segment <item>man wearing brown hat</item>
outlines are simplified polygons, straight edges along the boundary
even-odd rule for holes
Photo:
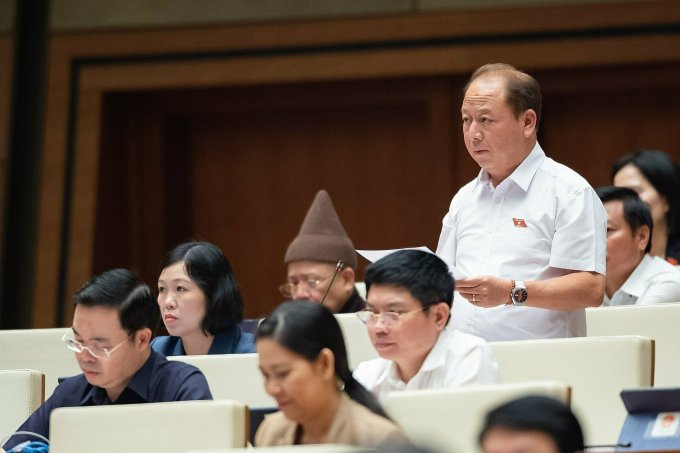
[[[354,246],[344,229],[335,210],[329,195],[325,190],[319,190],[307,213],[299,233],[289,246],[284,259],[287,269],[287,282],[279,288],[284,297],[296,300],[310,300],[322,303],[331,311],[337,313],[349,313],[361,310],[365,307],[365,302],[355,288],[355,270],[357,266],[357,258]],[[334,277],[340,260],[344,264]]]

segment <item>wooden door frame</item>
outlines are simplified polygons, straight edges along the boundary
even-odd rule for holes
[[[33,307],[33,327],[49,327],[70,321],[70,295],[91,276],[92,268],[103,97],[106,93],[137,90],[179,89],[342,80],[417,77],[467,74],[483,63],[502,60],[528,70],[677,63],[680,59],[680,10],[672,0],[585,5],[510,8],[421,15],[211,27],[53,34],[50,39],[48,89],[37,254],[36,284]]]

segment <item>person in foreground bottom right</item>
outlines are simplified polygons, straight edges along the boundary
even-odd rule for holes
[[[572,453],[584,451],[584,443],[582,430],[578,420],[569,408],[558,400],[542,396],[527,396],[506,403],[494,409],[487,414],[479,438],[479,442],[483,453],[516,453],[521,452],[544,453]]]

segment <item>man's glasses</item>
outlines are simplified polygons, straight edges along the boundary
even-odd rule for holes
[[[361,322],[368,326],[373,326],[377,324],[378,320],[382,320],[383,325],[388,328],[393,328],[401,325],[403,317],[429,308],[429,306],[425,306],[411,311],[403,312],[388,312],[376,313],[369,310],[362,310],[355,313]]]
[[[98,359],[108,359],[113,352],[132,337],[134,333],[129,336],[111,349],[100,347],[92,347],[84,345],[73,337],[71,331],[67,331],[62,338],[67,348],[77,353],[81,353],[86,349],[89,353],[89,354]]]
[[[321,284],[333,276],[335,274],[331,274],[327,276],[322,278],[310,278],[301,280],[296,283],[292,283],[288,282],[279,286],[279,290],[282,295],[287,298],[290,299],[294,298],[294,295],[297,291],[298,287],[303,286],[310,290],[314,290],[318,288]]]

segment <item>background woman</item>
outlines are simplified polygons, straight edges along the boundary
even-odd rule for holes
[[[406,442],[405,437],[396,425],[387,419],[375,398],[353,378],[349,368],[345,346],[341,330],[333,314],[324,307],[316,303],[304,301],[282,303],[260,324],[256,337],[256,345],[266,390],[277,402],[280,412],[267,416],[257,431],[255,438],[255,446],[333,443],[339,443],[373,447],[386,442]]]
[[[636,191],[642,200],[650,206],[653,219],[653,230],[651,255],[661,257],[676,265],[680,259],[680,169],[667,153],[660,151],[643,150],[623,156],[612,168],[612,177],[614,186],[627,187]]]
[[[167,256],[162,264],[162,270],[158,282],[158,302],[164,323],[171,336],[156,337],[151,344],[153,349],[166,355],[228,354],[254,352],[254,339],[252,334],[242,332],[238,325],[243,316],[243,303],[238,285],[229,262],[217,246],[206,242],[188,242],[175,247]]]

